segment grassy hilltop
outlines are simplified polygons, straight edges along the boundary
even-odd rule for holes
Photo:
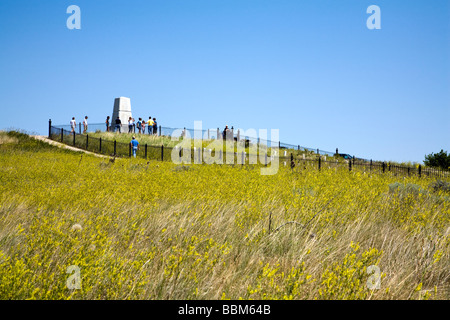
[[[317,299],[448,299],[450,290],[450,194],[444,181],[439,183],[427,177],[398,177],[390,173],[372,174],[366,172],[310,167],[281,167],[275,176],[260,175],[259,166],[217,165],[176,165],[172,163],[139,159],[103,159],[81,153],[58,149],[16,132],[1,132],[0,137],[0,294],[1,299]],[[68,289],[74,274],[72,265],[79,269],[80,289]]]
[[[244,142],[243,138],[238,142],[228,140],[204,139],[200,141],[193,138],[185,139],[181,137],[173,138],[169,136],[162,136],[134,133],[102,132],[88,132],[89,140],[89,150],[99,152],[99,139],[102,138],[102,154],[113,154],[113,140],[122,146],[120,146],[122,153],[128,155],[128,146],[133,136],[138,140],[141,150],[137,152],[138,157],[144,157],[144,146],[148,145],[148,159],[155,159],[160,157],[160,147],[163,146],[171,151],[175,147],[191,149],[193,154],[193,148],[201,146],[205,152],[211,149],[211,156],[216,156],[216,153],[222,150],[223,154],[235,152],[239,156],[244,152],[247,158],[251,155],[255,155],[264,159],[265,153],[269,158],[271,155],[283,157],[284,160],[289,159],[291,152],[295,159],[300,159],[317,160],[318,154],[313,151],[303,149],[299,150],[296,148],[292,149],[284,148],[274,150],[264,144],[259,144],[252,142]],[[80,148],[85,148],[86,144],[86,134],[76,136],[76,145]],[[341,157],[336,155],[327,157],[329,161],[342,164],[348,162]],[[73,136],[67,133],[63,138],[64,144],[73,145]],[[60,134],[53,134],[52,139],[56,141],[60,141]],[[170,157],[170,153],[166,149],[165,154]],[[322,160],[326,160],[327,156],[322,156]]]

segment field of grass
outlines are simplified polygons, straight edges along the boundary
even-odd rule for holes
[[[0,299],[386,299],[450,299],[450,195],[448,184],[423,177],[401,178],[389,173],[373,174],[356,171],[310,167],[291,169],[282,165],[276,175],[261,175],[259,166],[217,165],[176,165],[170,162],[123,159],[108,160],[56,148],[15,132],[0,134],[0,295]]]

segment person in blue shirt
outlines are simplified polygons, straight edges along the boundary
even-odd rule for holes
[[[142,118],[139,118],[139,119],[136,125],[138,129],[139,133],[140,134],[141,134],[142,124]]]
[[[157,133],[157,125],[156,118],[153,118],[153,134],[156,135]]]
[[[136,151],[140,149],[139,144],[139,143],[135,138],[135,136],[133,136],[131,142],[130,142],[132,149],[133,155],[136,159]]]

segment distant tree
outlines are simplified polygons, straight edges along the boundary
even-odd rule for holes
[[[446,170],[450,168],[450,154],[446,154],[448,153],[442,149],[441,150],[440,152],[435,154],[433,153],[430,154],[425,156],[424,164],[425,166],[434,167],[438,167],[442,169],[446,169]]]

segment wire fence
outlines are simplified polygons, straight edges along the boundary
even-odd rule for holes
[[[118,126],[114,125],[108,125],[99,123],[89,124],[86,129],[80,121],[75,127],[74,130],[77,134],[82,134],[104,132],[135,133],[148,134],[170,137],[175,136],[177,137],[189,135],[192,139],[198,137],[206,140],[223,139],[223,133],[219,128],[215,129],[205,129],[201,130],[185,128],[175,128],[159,126],[150,128],[146,127],[140,129],[135,125],[122,124]],[[267,148],[278,147],[279,149],[296,150],[306,152],[312,152],[320,155],[329,156],[334,156],[334,152],[311,148],[299,145],[288,144],[283,142],[264,139],[259,137],[255,137],[257,134],[255,130],[251,131],[254,136],[245,134],[245,132],[242,132],[231,127],[230,132],[231,135],[235,141],[244,141],[248,145],[254,144],[262,147],[266,146]],[[69,125],[57,125],[56,127],[68,131],[72,131],[72,127]],[[363,160],[370,161],[365,159]]]
[[[450,179],[450,171],[434,168],[418,166],[402,166],[389,163],[358,158],[344,159],[338,155],[325,151],[286,144],[274,144],[266,143],[271,141],[245,137],[243,140],[235,139],[233,140],[248,142],[247,146],[255,143],[259,148],[259,154],[250,154],[243,150],[239,152],[229,152],[221,150],[213,150],[195,147],[186,149],[178,147],[169,147],[162,145],[142,145],[135,157],[151,160],[170,161],[177,158],[184,163],[193,163],[198,164],[205,163],[234,164],[246,165],[259,164],[267,166],[271,164],[276,160],[281,166],[290,166],[294,172],[313,167],[318,170],[329,169],[355,171],[370,173],[389,173],[401,176],[409,176],[416,175],[420,177],[425,176]],[[69,126],[52,126],[50,121],[49,126],[49,138],[56,141],[81,149],[113,157],[133,157],[133,152],[131,144],[88,136],[93,132],[106,131],[106,125],[102,126],[103,130],[100,130],[100,124],[90,125],[86,131],[77,128],[73,129]],[[220,130],[204,130],[196,132],[192,129],[167,128],[159,126],[154,134],[161,136],[185,136],[187,131],[193,137],[201,137],[205,139],[223,139]],[[278,147],[283,146],[276,152],[268,153],[272,146]],[[234,138],[240,137],[233,134]]]

